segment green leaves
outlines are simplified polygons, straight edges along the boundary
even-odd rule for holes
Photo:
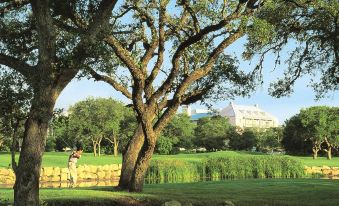
[[[301,121],[303,125],[306,129],[308,136],[312,141],[316,141],[323,142],[326,138],[333,144],[337,145],[339,144],[336,140],[339,133],[338,124],[339,126],[339,118],[338,116],[339,112],[339,108],[335,107],[317,106],[315,107],[311,107],[304,110],[301,110],[300,115]]]
[[[317,106],[307,108],[300,111],[300,114],[295,115],[289,120],[285,124],[282,143],[287,151],[295,153],[303,153],[311,149],[310,144],[313,144],[313,149],[321,149],[328,150],[328,147],[334,148],[339,146],[338,138],[339,134],[339,108],[337,107]]]
[[[209,118],[209,117],[199,119],[197,123],[197,126],[195,130],[196,140],[196,145],[201,147],[205,147],[208,151],[212,151],[218,149],[224,149],[226,146],[224,141],[229,138],[228,133],[229,135],[229,131],[233,129],[227,118],[219,116]]]
[[[243,55],[244,60],[250,60],[253,56],[254,53],[262,47],[266,46],[269,43],[275,38],[276,34],[274,25],[271,24],[267,21],[263,19],[257,18],[255,18],[251,21],[253,22],[249,28],[247,30],[248,43],[244,46],[246,46],[246,51]]]
[[[24,79],[21,75],[11,72],[6,69],[0,71],[0,132],[6,136],[11,136],[12,132],[18,128],[18,126],[23,127],[23,122],[28,116],[28,112],[31,105],[31,100],[33,96],[32,89],[26,84]]]
[[[185,114],[178,114],[173,117],[173,118],[169,124],[163,130],[161,138],[169,140],[172,146],[185,148],[190,150],[193,146],[194,130],[196,126],[193,122],[192,124],[190,117]],[[160,153],[160,144],[163,144],[168,143],[164,140],[160,140],[159,138],[157,146]]]
[[[119,102],[112,99],[98,98],[96,99],[90,98],[79,102],[70,108],[69,112],[70,122],[70,127],[73,132],[74,136],[81,138],[89,138],[93,137],[104,136],[111,137],[112,135],[119,136],[120,129],[120,125],[124,118],[125,113],[127,109],[123,104]]]
[[[273,1],[266,3],[253,21],[253,26],[248,31],[248,42],[246,45],[246,50],[243,56],[247,60],[252,58],[257,54],[261,60],[257,64],[262,67],[264,57],[270,53],[276,54],[275,61],[276,66],[283,62],[287,65],[282,77],[271,83],[270,90],[271,95],[277,97],[286,96],[293,92],[293,86],[298,79],[304,76],[311,76],[310,84],[316,93],[316,98],[324,97],[329,92],[339,90],[338,80],[339,56],[338,34],[339,22],[339,5],[338,1],[319,0],[312,1],[297,0],[293,1]],[[286,57],[279,52],[287,54]]]

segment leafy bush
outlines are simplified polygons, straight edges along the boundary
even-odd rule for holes
[[[256,133],[254,130],[250,129],[245,129],[245,131],[241,134],[239,134],[235,131],[231,131],[230,138],[229,146],[233,149],[236,150],[249,150],[253,148],[255,146],[256,142]]]
[[[163,136],[160,136],[158,140],[156,145],[156,149],[157,153],[162,154],[166,154],[164,155],[170,154],[172,150],[173,144],[171,139]]]
[[[304,176],[304,166],[297,160],[283,156],[255,156],[251,157],[241,156],[235,156],[231,157],[212,157],[204,159],[201,161],[168,160],[158,160],[152,161],[146,176],[146,183],[164,183],[168,182],[172,183],[177,182],[194,182],[200,180],[216,180],[233,179],[256,178],[296,178]]]

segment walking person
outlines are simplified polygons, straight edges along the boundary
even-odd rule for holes
[[[80,158],[83,151],[83,148],[81,147],[77,147],[77,150],[72,152],[72,153],[69,157],[68,163],[69,175],[70,187],[76,187],[77,181],[77,173],[76,164],[78,159]]]

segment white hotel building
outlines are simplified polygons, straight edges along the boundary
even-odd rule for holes
[[[278,119],[272,115],[260,109],[258,105],[251,106],[237,105],[231,102],[227,107],[218,111],[217,114],[224,117],[228,117],[231,124],[238,127],[243,128],[265,128],[278,127]],[[182,111],[189,115],[193,121],[195,121],[203,117],[212,116],[213,112],[209,110],[203,109],[195,109],[191,110],[190,106],[184,106]]]

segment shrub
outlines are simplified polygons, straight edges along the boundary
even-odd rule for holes
[[[161,136],[160,136],[157,142],[156,149],[157,153],[166,155],[170,154],[170,153],[172,150],[173,144],[171,139],[167,137]]]

